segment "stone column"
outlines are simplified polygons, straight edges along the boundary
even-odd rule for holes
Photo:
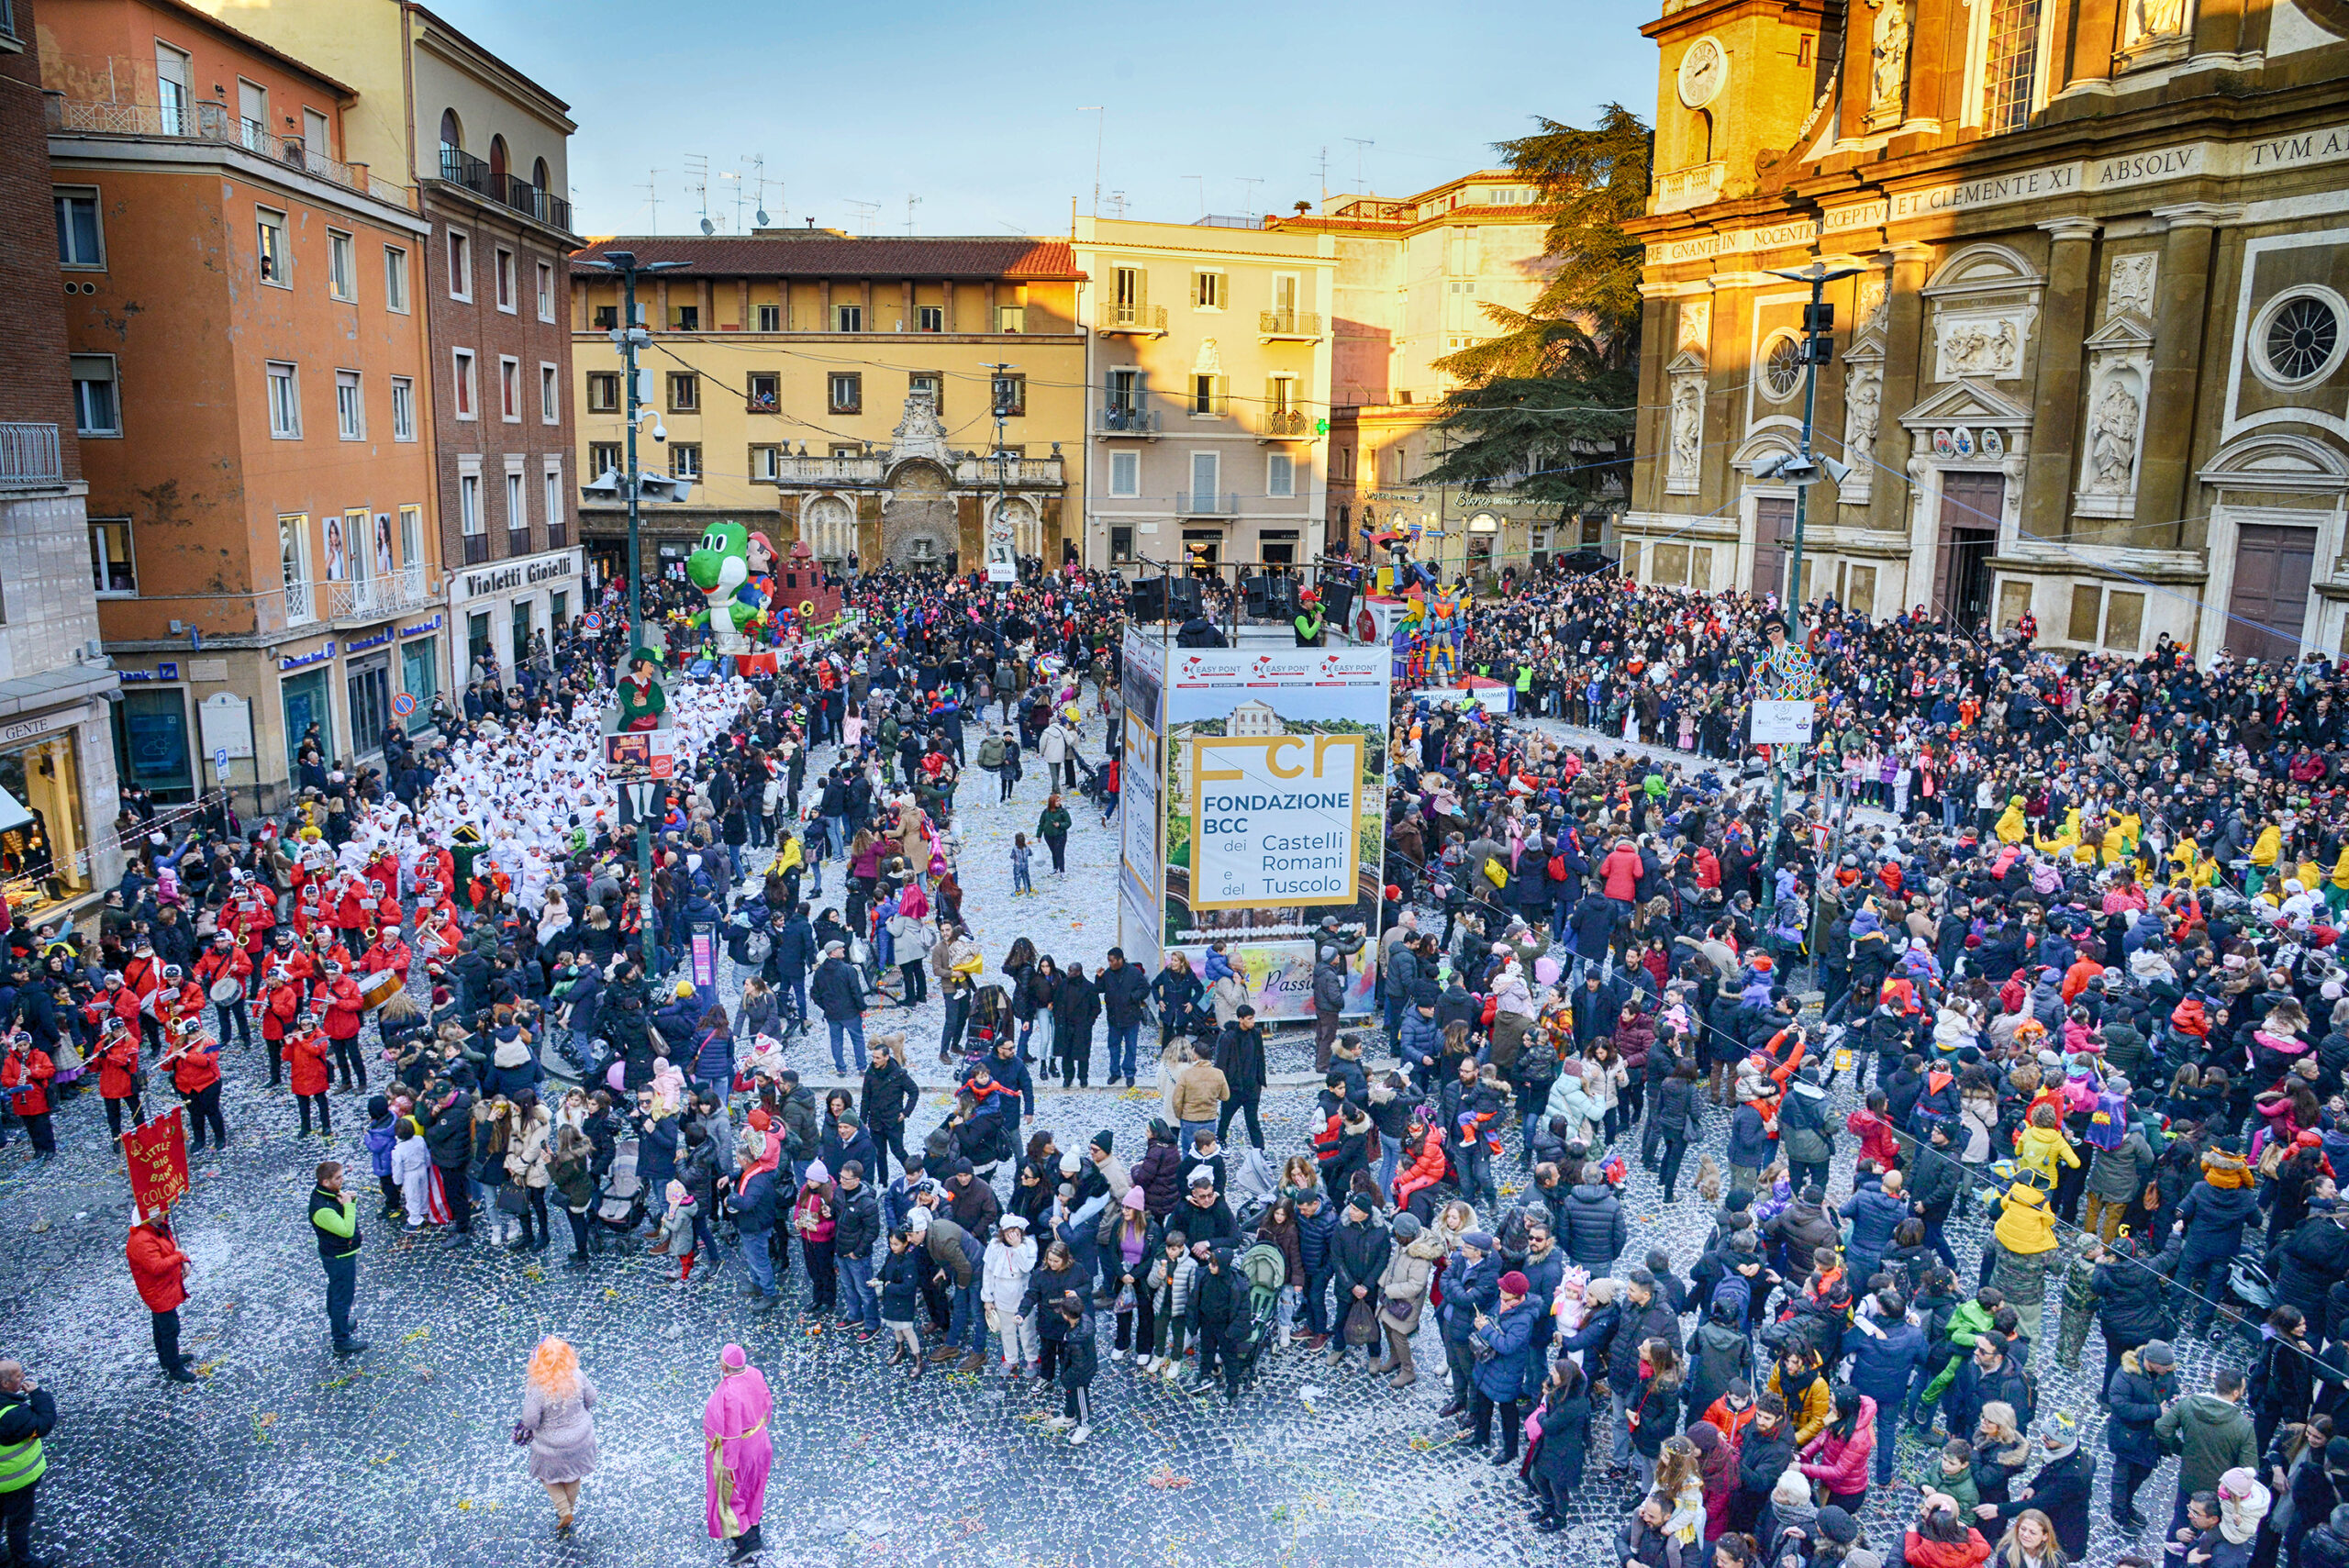
[[[1898,422],[1920,399],[1920,365],[1928,350],[1923,338],[1923,299],[1920,292],[1933,257],[1932,248],[1920,243],[1898,242],[1884,248],[1892,266],[1886,307],[1884,377],[1876,448],[1876,460],[1895,472],[1877,471],[1872,491],[1868,523],[1875,528],[1907,532],[1911,499],[1903,469],[1909,455],[1908,433]]]
[[[1643,300],[1642,309],[1642,342],[1643,346],[1639,381],[1639,408],[1635,417],[1634,462],[1631,493],[1632,506],[1661,510],[1664,500],[1662,487],[1664,466],[1657,458],[1668,437],[1663,365],[1672,357],[1667,330],[1670,300],[1660,293],[1650,293]]]
[[[2054,540],[2070,533],[2071,480],[2077,456],[2083,343],[2093,283],[2094,242],[2101,226],[2083,217],[2045,219],[2037,226],[2053,237],[2040,326],[2033,387],[2033,419],[2021,505],[2021,527],[2027,539]]]
[[[2196,397],[2200,383],[2205,318],[2215,226],[2238,215],[2239,209],[2202,203],[2154,209],[2154,216],[2169,221],[2155,285],[2154,334],[2135,519],[2131,543],[2144,548],[2164,548],[2175,543],[2178,521],[2186,516]]]

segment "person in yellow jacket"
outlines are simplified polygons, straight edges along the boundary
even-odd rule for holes
[[[2104,847],[2104,863],[2110,865],[2135,855],[2143,839],[2143,820],[2140,813],[2132,809],[2121,812],[2109,828]]]
[[[2323,888],[2323,894],[2330,908],[2336,913],[2349,907],[2349,843],[2344,843],[2332,869],[2328,883]]]
[[[2245,874],[2246,893],[2256,895],[2274,871],[2282,852],[2282,834],[2279,827],[2272,821],[2264,823],[2249,852],[2250,868]]]
[[[2018,845],[2023,842],[2028,831],[2023,814],[2024,798],[2021,795],[2011,795],[2006,809],[1997,820],[1994,829],[1997,837],[2004,843]]]
[[[2053,1103],[2039,1105],[2019,1133],[2016,1162],[2027,1171],[2032,1173],[2043,1186],[2052,1189],[2058,1181],[2058,1162],[2076,1168],[2082,1163],[2058,1118]]]
[[[2172,847],[2168,857],[2173,869],[2173,880],[2182,879],[2195,887],[2208,887],[2215,881],[2218,867],[2215,861],[2202,855],[2195,840],[2190,837],[2183,837]]]
[[[1768,1391],[1777,1393],[1787,1405],[1787,1418],[1794,1424],[1797,1448],[1807,1444],[1822,1431],[1833,1414],[1832,1394],[1819,1353],[1799,1339],[1790,1343],[1770,1373],[1766,1385]]]
[[[1999,1289],[2021,1319],[2021,1330],[2035,1343],[2039,1342],[2043,1307],[2050,1262],[2056,1250],[2055,1218],[2047,1207],[2047,1195],[2027,1173],[1988,1205],[1997,1217],[1992,1238],[1996,1259],[1991,1284]]]

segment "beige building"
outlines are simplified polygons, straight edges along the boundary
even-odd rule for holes
[[[1488,168],[1401,199],[1353,195],[1331,197],[1321,214],[1268,220],[1279,232],[1327,235],[1336,244],[1329,488],[1323,511],[1328,546],[1361,555],[1366,534],[1419,529],[1419,556],[1481,574],[1545,560],[1581,542],[1555,526],[1553,509],[1496,493],[1474,497],[1456,488],[1421,484],[1419,477],[1439,455],[1435,408],[1456,384],[1434,362],[1496,335],[1485,305],[1527,309],[1543,288],[1551,267],[1542,252],[1549,221],[1537,187],[1508,171]]]
[[[1073,244],[1093,401],[1086,417],[1087,560],[1094,562],[1308,563],[1318,554],[1326,486],[1336,245],[1331,236],[1264,228],[1079,218]]]
[[[1797,493],[1754,471],[1800,440],[1807,370],[1799,347],[1808,287],[1776,274],[1818,263],[1852,274],[1830,284],[1835,358],[1817,376],[1816,446],[1854,471],[1808,492],[1802,595],[1886,617],[1920,606],[1971,634],[1992,634],[2034,615],[2042,642],[2141,655],[2165,635],[2196,651],[2288,659],[2305,646],[2339,651],[2349,629],[2349,10],[2334,0],[1881,0],[1865,7],[1676,0],[1642,29],[1660,48],[1655,182],[1646,240],[1640,440],[1623,562],[1643,582],[1785,594]]]
[[[609,250],[682,266],[640,279],[637,306],[652,342],[639,357],[641,393],[665,439],[640,428],[639,468],[696,482],[689,501],[642,509],[643,570],[678,577],[708,523],[733,520],[784,548],[803,539],[818,558],[841,568],[891,564],[969,570],[993,551],[1058,568],[1076,541],[1063,517],[1081,516],[1082,479],[1072,459],[1085,425],[1085,344],[1074,313],[1081,280],[1065,240],[1012,237],[854,237],[814,228],[762,229],[748,237],[652,236],[598,239],[580,253],[570,279],[570,324],[575,338],[582,473],[625,470],[625,402],[620,357],[608,333],[621,319],[622,283],[590,263]],[[625,564],[626,506],[607,503],[582,508],[583,534],[598,573],[618,572]]]

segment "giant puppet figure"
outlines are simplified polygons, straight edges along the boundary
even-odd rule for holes
[[[1426,674],[1430,684],[1450,685],[1454,683],[1464,629],[1464,619],[1469,602],[1462,584],[1436,587],[1427,599],[1428,615],[1423,636],[1426,651]]]
[[[740,628],[755,613],[738,596],[751,576],[747,530],[738,523],[728,521],[710,524],[685,564],[688,580],[705,595],[707,608],[693,616],[694,626],[707,625],[716,635],[718,651],[724,653],[743,651],[748,643]]]

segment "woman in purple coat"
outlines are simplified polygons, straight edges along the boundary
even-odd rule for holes
[[[580,1371],[575,1349],[558,1337],[547,1336],[540,1341],[532,1358],[518,1425],[529,1432],[529,1474],[545,1487],[558,1512],[558,1534],[569,1534],[582,1484],[596,1466],[597,1450],[592,1412],[597,1400],[596,1387]]]

